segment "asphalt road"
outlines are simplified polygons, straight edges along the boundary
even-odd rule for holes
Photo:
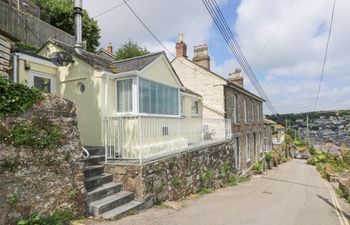
[[[348,221],[344,218],[348,214],[343,212],[329,186],[319,175],[315,168],[306,164],[304,160],[294,160],[268,171],[267,175],[253,178],[250,182],[241,184],[237,186],[221,189],[197,199],[180,201],[183,206],[180,210],[157,208],[153,208],[132,216],[128,216],[117,221],[105,222],[93,222],[90,224],[107,225],[195,225],[290,225],[348,225]],[[336,211],[334,206],[339,207]]]

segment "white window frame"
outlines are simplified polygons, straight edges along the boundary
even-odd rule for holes
[[[248,115],[247,104],[248,106],[247,100],[245,97],[243,101],[244,115],[244,121],[247,125],[248,121],[248,116],[247,113]]]
[[[247,162],[251,160],[250,151],[250,145],[249,134],[245,134],[245,146],[246,156],[246,160]]]
[[[34,85],[34,77],[38,77],[48,79],[50,79],[50,84],[51,94],[55,94],[56,92],[56,77],[50,74],[45,73],[37,71],[35,71],[31,70],[28,75],[28,85],[29,87],[33,87]]]
[[[115,97],[116,110],[116,114],[117,116],[132,115],[136,115],[138,111],[138,93],[138,79],[135,77],[125,77],[127,78],[116,79],[115,82],[115,86],[116,94],[115,92],[116,99]],[[122,81],[125,80],[132,80],[132,111],[128,112],[118,112],[118,90],[117,83],[118,81]]]
[[[192,98],[191,101],[191,115],[194,116],[199,116],[201,115],[200,108],[200,103],[199,99],[195,98]],[[199,112],[195,113],[193,112],[192,107],[195,102],[197,102],[198,109],[197,111]]]
[[[116,99],[115,98],[116,104],[116,116],[130,116],[128,115],[137,116],[141,116],[158,117],[162,117],[177,118],[181,117],[180,113],[180,109],[181,105],[180,100],[181,95],[180,94],[180,89],[176,88],[178,92],[178,100],[179,98],[178,105],[179,109],[177,115],[160,114],[140,113],[139,106],[139,99],[140,95],[139,91],[140,77],[136,76],[132,76],[134,77],[130,77],[120,78],[115,80],[115,87],[116,87],[115,91],[115,95]],[[117,100],[118,98],[117,81],[126,80],[130,80],[128,79],[132,79],[132,111],[130,112],[118,112],[118,107]],[[157,83],[157,82],[152,80],[146,79],[142,77],[141,79],[142,79],[150,81]],[[167,86],[171,87],[171,86],[165,84],[159,83],[158,84]]]
[[[180,105],[179,110],[180,108],[180,114],[182,117],[186,115],[185,108],[185,97],[184,95],[180,95]]]
[[[238,96],[234,94],[232,97],[233,104],[231,105],[233,105],[232,108],[232,120],[234,124],[238,124],[238,104],[237,102]]]

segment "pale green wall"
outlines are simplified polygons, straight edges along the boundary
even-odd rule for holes
[[[96,69],[78,58],[73,56],[74,62],[67,66],[58,67],[58,75],[59,79],[57,81],[58,87],[56,91],[56,95],[62,96],[74,102],[77,109],[78,124],[82,144],[86,146],[103,146],[103,138],[102,125],[103,121],[102,96],[104,89],[102,86],[103,82],[101,81],[103,72]],[[48,57],[51,53],[58,51],[63,51],[50,43],[45,47],[38,54]],[[83,94],[79,94],[78,87],[79,82],[85,84],[85,91]]]
[[[165,60],[162,56],[160,59],[149,65],[149,67],[145,68],[143,72],[140,75],[141,78],[143,78],[157,82],[163,84],[177,88],[181,88],[180,84],[179,83],[176,79],[175,75],[169,65],[167,65],[166,58]]]

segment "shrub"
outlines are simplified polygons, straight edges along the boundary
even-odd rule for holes
[[[286,156],[282,156],[281,158],[281,162],[284,163],[288,162],[287,161],[287,160]]]
[[[214,190],[210,188],[202,188],[198,193],[198,195],[204,195],[210,193],[212,193]]]
[[[242,183],[250,181],[250,177],[249,176],[245,176],[243,177],[239,177],[238,179],[238,183]]]
[[[41,98],[41,93],[38,89],[30,88],[24,84],[14,83],[0,76],[0,116],[11,116],[19,114],[24,112],[30,108],[37,100]]]
[[[272,159],[272,155],[271,152],[265,152],[265,160],[268,165],[271,161]]]
[[[238,184],[238,182],[236,176],[232,175],[230,175],[228,181],[228,186],[234,186]]]
[[[261,174],[263,171],[263,167],[261,163],[255,163],[253,166],[254,173],[257,174]]]
[[[41,217],[36,213],[31,214],[29,218],[25,219],[20,219],[17,223],[17,225],[65,225],[69,223],[69,221],[73,219],[74,217],[73,213],[68,211],[58,211],[51,216],[43,218]]]
[[[10,131],[10,136],[9,134],[8,139],[13,145],[17,146],[26,145],[40,149],[44,148],[51,145],[56,145],[60,142],[63,137],[63,132],[61,126],[55,125],[46,118],[38,118],[30,122],[23,122],[15,125]]]
[[[312,165],[316,165],[316,161],[315,157],[312,156],[308,158],[307,163],[307,164]]]

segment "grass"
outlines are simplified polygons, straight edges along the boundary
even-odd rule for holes
[[[215,191],[211,188],[202,188],[197,194],[201,196],[207,194],[214,192]]]
[[[246,177],[239,177],[238,179],[238,183],[241,183],[248,182],[252,179],[248,176],[244,176]]]

